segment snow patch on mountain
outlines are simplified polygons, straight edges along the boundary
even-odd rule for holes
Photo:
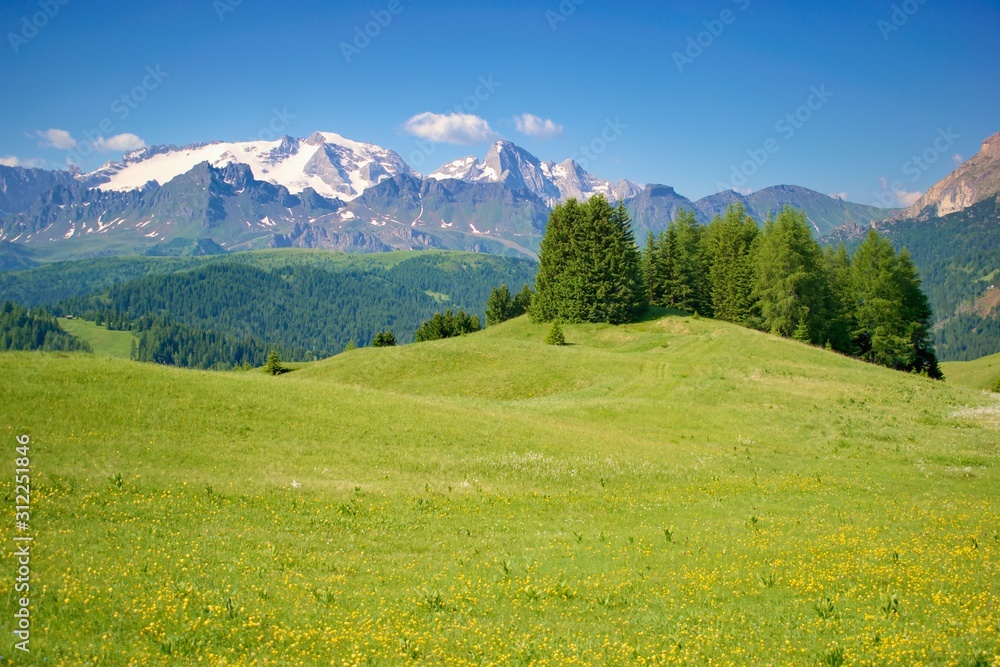
[[[217,168],[239,163],[249,165],[255,179],[286,187],[291,192],[297,194],[310,187],[324,197],[352,200],[377,183],[401,174],[416,175],[397,153],[377,146],[350,140],[334,133],[317,132],[307,138],[295,139],[285,136],[276,141],[230,142],[214,142],[183,147],[161,146],[146,148],[125,155],[120,162],[109,163],[83,178],[86,185],[108,191],[124,191],[140,189],[151,181],[163,185],[205,161]]]

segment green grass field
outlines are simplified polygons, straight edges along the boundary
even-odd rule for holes
[[[984,390],[992,390],[1000,378],[1000,353],[968,362],[950,362],[942,364],[942,369],[948,381],[972,388]]]
[[[254,372],[200,373],[81,354],[0,354],[0,429],[8,444],[3,477],[10,509],[0,539],[13,543],[15,435],[31,434],[32,654],[13,656],[15,664],[126,665],[1000,665],[1000,399],[971,388],[905,375],[727,324],[669,314],[630,326],[565,326],[568,347],[544,346],[545,327],[520,319],[465,338],[393,348],[355,350],[275,378]],[[0,632],[13,630],[15,559],[4,550]]]
[[[113,331],[92,322],[76,319],[58,318],[59,326],[65,331],[76,337],[89,343],[95,354],[123,359],[129,359],[131,355],[131,347],[134,337],[130,331]]]

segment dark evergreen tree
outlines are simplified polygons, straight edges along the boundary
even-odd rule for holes
[[[595,196],[582,205],[572,199],[556,208],[552,213],[541,248],[535,298],[532,303],[532,316],[539,321],[550,321],[556,318],[571,322],[606,322],[616,324],[627,322],[642,312],[647,305],[639,251],[636,246],[628,214],[622,203],[613,209],[603,196]]]
[[[470,315],[461,310],[454,314],[450,309],[443,313],[438,312],[430,319],[424,322],[416,332],[416,342],[424,342],[460,336],[481,331],[481,324],[478,316]]]
[[[529,285],[525,283],[522,288],[514,297],[514,317],[519,317],[529,312],[534,294]]]
[[[486,317],[486,326],[489,327],[502,323],[517,316],[515,302],[505,284],[498,288],[493,289],[487,302],[485,313]]]
[[[752,324],[754,267],[753,250],[760,231],[757,223],[747,214],[744,205],[736,203],[730,206],[724,216],[715,218],[705,231],[705,239],[712,311],[717,319],[745,325]]]
[[[269,351],[264,368],[265,373],[272,375],[280,375],[285,373],[289,370],[282,364],[280,356],[276,350],[273,349]]]
[[[852,337],[855,326],[855,312],[857,301],[852,274],[851,259],[842,243],[835,249],[828,245],[824,252],[824,265],[831,291],[830,310],[826,343],[830,344],[831,349],[854,356],[856,352]]]
[[[704,228],[698,222],[693,212],[682,208],[670,225],[668,237],[671,271],[666,284],[665,295],[669,305],[679,309],[704,315],[712,315],[711,292],[705,248],[703,241]]]
[[[766,222],[756,254],[753,296],[761,318],[761,329],[790,338],[804,321],[812,343],[822,344],[827,341],[827,318],[829,310],[830,290],[826,274],[823,269],[823,254],[811,231],[804,212],[785,207],[777,217]]]
[[[397,340],[394,334],[389,329],[376,334],[372,342],[372,347],[378,348],[387,347],[393,347],[397,345]]]
[[[854,342],[862,359],[895,369],[923,373],[935,378],[942,377],[933,348],[931,336],[933,321],[930,305],[920,286],[920,279],[908,253],[904,249],[898,256],[890,243],[872,229],[855,254],[852,263],[853,288],[856,295]]]

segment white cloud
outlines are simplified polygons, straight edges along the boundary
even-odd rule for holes
[[[919,191],[913,192],[908,192],[900,190],[894,192],[897,202],[904,207],[908,207],[917,202],[922,197],[924,193]]]
[[[45,160],[33,158],[27,159],[21,159],[16,156],[0,156],[0,165],[12,167],[35,168],[47,168],[47,163]]]
[[[144,147],[145,143],[141,138],[136,135],[127,133],[123,133],[106,139],[102,137],[97,139],[94,146],[97,150],[102,152],[115,151],[129,151],[138,149]]]
[[[66,150],[76,148],[77,142],[68,131],[59,129],[50,129],[43,131],[38,131],[34,134],[43,140],[43,146]]]
[[[924,193],[919,191],[915,191],[911,192],[901,189],[890,188],[887,177],[881,177],[880,179],[882,186],[883,192],[891,192],[895,199],[897,205],[903,207],[908,207],[917,202],[922,197]],[[883,202],[882,205],[885,206],[889,202]],[[892,185],[898,185],[898,182]]]
[[[960,154],[955,154],[952,159],[953,159],[955,166],[960,166],[964,161],[964,157]]]
[[[474,144],[492,140],[497,136],[490,127],[487,121],[474,115],[455,113],[445,115],[427,112],[411,117],[403,126],[404,132],[436,142],[455,144]]]
[[[550,119],[543,119],[537,116],[526,113],[514,117],[515,124],[518,131],[523,134],[544,139],[549,139],[561,135],[564,130],[564,126],[555,122]]]
[[[95,140],[86,142],[90,148],[99,152],[122,152],[134,150],[145,146],[145,142],[135,134],[124,133],[105,138],[100,136]],[[50,129],[43,131],[36,131],[34,135],[43,140],[42,146],[65,150],[71,150],[77,148],[79,142],[67,131],[59,129]]]
[[[829,196],[836,199],[846,200],[847,198],[847,194],[846,192],[843,192],[839,193],[831,193]]]

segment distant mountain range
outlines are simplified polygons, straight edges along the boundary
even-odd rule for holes
[[[449,163],[423,178],[393,151],[320,131],[304,138],[283,137],[273,142],[215,142],[182,147],[156,146],[135,151],[88,174],[0,167],[0,241],[21,246],[16,265],[22,265],[27,255],[46,260],[126,253],[191,254],[271,247],[314,247],[360,252],[429,248],[456,249],[529,256],[536,254],[551,208],[571,198],[585,199],[597,194],[626,203],[633,216],[637,239],[665,228],[681,208],[691,209],[705,223],[733,202],[741,202],[758,221],[788,204],[804,209],[820,237],[845,224],[868,225],[886,220],[894,211],[845,202],[802,187],[778,186],[745,196],[729,190],[694,202],[663,185],[604,180],[593,176],[572,160],[546,163],[509,141],[495,141],[482,159],[470,157]],[[0,243],[0,262],[13,263],[14,250]]]

